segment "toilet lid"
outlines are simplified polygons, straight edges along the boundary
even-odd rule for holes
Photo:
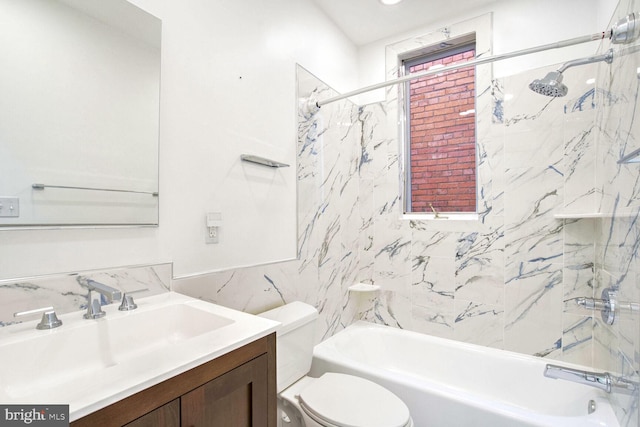
[[[303,409],[311,415],[334,425],[342,427],[404,427],[409,421],[410,417],[409,410],[402,400],[385,388],[368,380],[350,375],[331,373],[326,373],[302,390],[298,398]]]

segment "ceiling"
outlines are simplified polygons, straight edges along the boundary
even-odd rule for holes
[[[388,37],[404,33],[448,17],[459,16],[470,10],[497,1],[492,0],[404,0],[397,5],[389,6],[382,5],[378,0],[313,0],[344,33],[358,46],[364,45]]]

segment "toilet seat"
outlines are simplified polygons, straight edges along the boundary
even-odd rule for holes
[[[302,409],[317,422],[328,427],[404,427],[412,425],[408,408],[403,401],[390,391],[379,385],[363,378],[350,375],[334,373],[325,373],[302,390],[298,396],[298,400]]]

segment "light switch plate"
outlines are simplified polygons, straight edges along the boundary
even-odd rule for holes
[[[0,217],[19,217],[19,198],[5,197],[0,197]]]

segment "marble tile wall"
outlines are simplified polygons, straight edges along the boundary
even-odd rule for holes
[[[597,177],[596,184],[596,209],[603,214],[603,218],[589,221],[595,226],[596,279],[594,285],[594,295],[599,296],[604,288],[610,288],[616,292],[620,307],[613,325],[607,325],[598,314],[594,316],[594,365],[636,383],[640,369],[640,313],[628,305],[640,302],[640,262],[638,250],[640,246],[640,189],[639,184],[640,164],[619,164],[618,160],[640,147],[640,117],[638,113],[640,82],[638,75],[640,64],[640,53],[629,53],[630,46],[618,45],[614,47],[614,60],[610,66],[600,65],[598,81],[596,129],[597,141],[595,168]],[[640,423],[638,392],[631,394],[614,390],[612,397],[621,425],[637,427]],[[639,10],[640,4],[634,0],[621,0],[613,17],[614,21]],[[599,53],[610,47],[603,46]]]
[[[580,224],[565,229],[565,223],[553,216],[564,211],[566,185],[573,185],[572,192],[593,193],[593,179],[587,183],[578,176],[577,160],[565,155],[565,145],[589,144],[594,114],[593,106],[571,109],[576,99],[548,98],[530,92],[527,83],[551,70],[544,69],[514,76],[478,89],[478,170],[480,215],[477,221],[405,220],[400,218],[397,128],[383,124],[395,122],[396,108],[391,104],[365,106],[372,118],[363,137],[370,166],[360,169],[361,202],[371,199],[370,205],[361,205],[361,212],[371,244],[361,248],[360,279],[381,285],[383,292],[367,319],[457,340],[591,365],[591,316],[564,305],[565,299],[593,295],[593,232],[586,237]],[[591,88],[577,85],[571,90],[578,98]],[[575,74],[584,82],[594,69],[584,69]],[[572,250],[565,256],[565,241],[570,238]],[[565,271],[572,284],[563,282]]]

